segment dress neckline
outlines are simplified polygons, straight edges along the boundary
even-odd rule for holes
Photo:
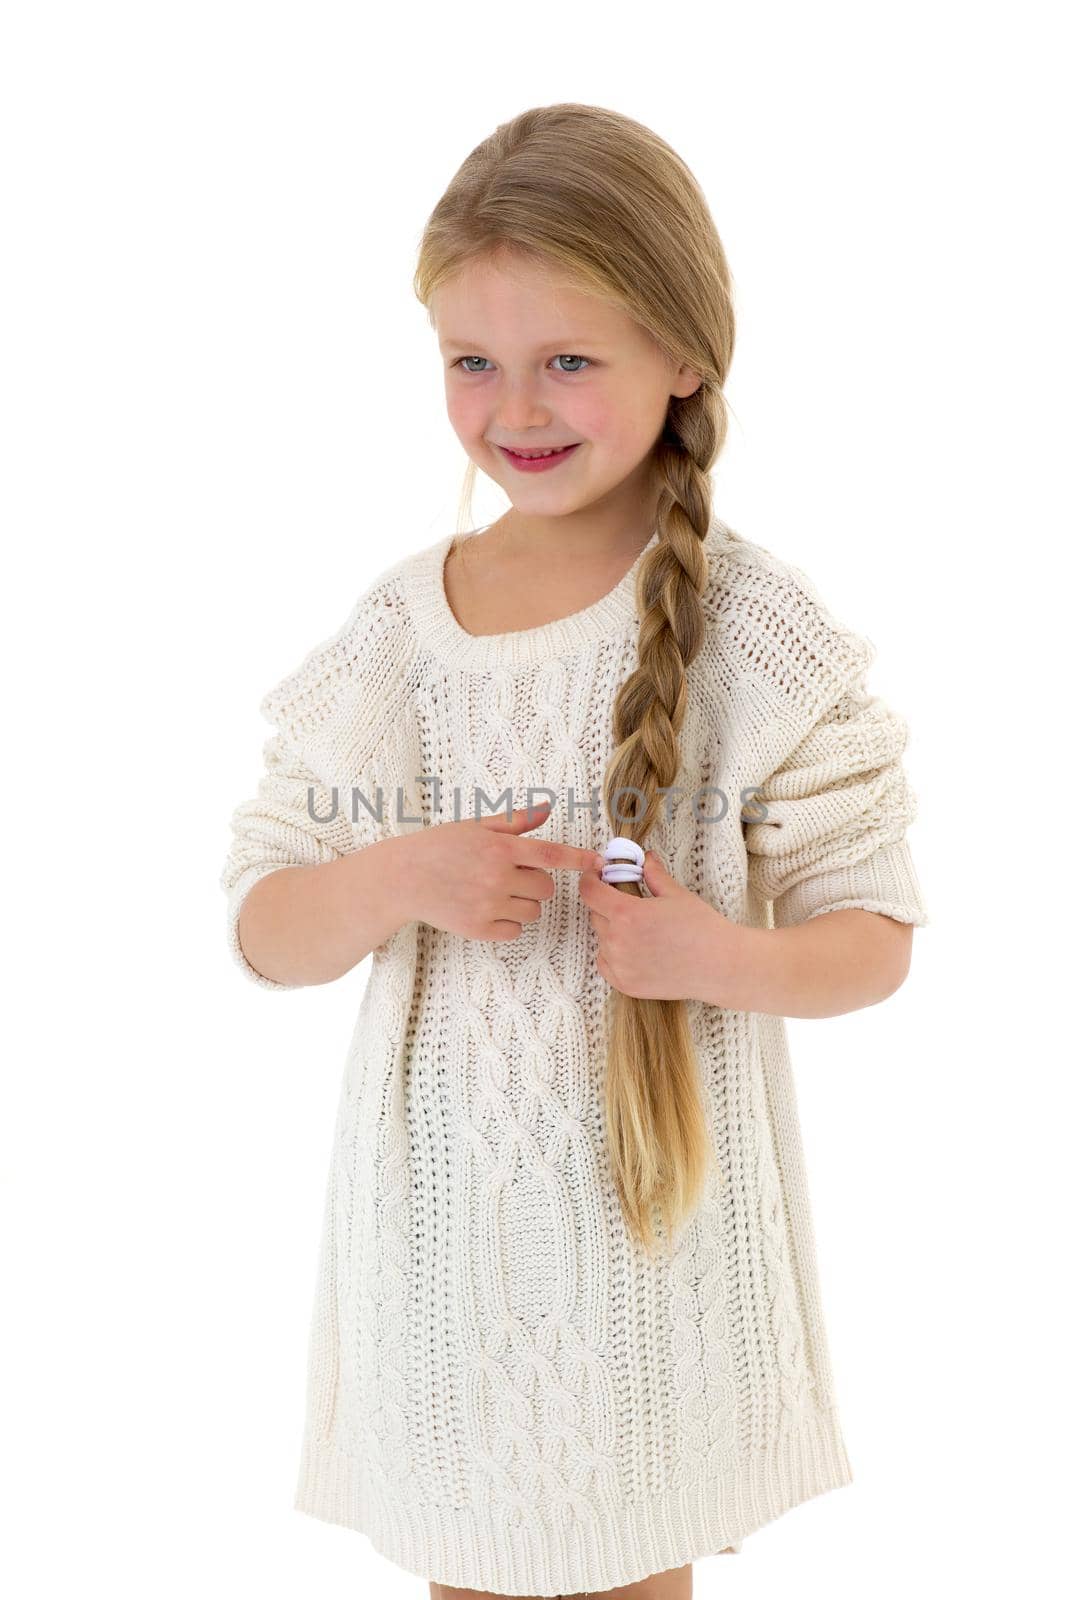
[[[637,625],[636,584],[637,570],[647,550],[658,541],[658,529],[653,529],[648,540],[616,585],[592,605],[558,619],[531,628],[484,635],[471,634],[459,624],[448,601],[444,583],[444,565],[456,535],[450,533],[412,558],[409,567],[409,592],[413,618],[425,643],[437,657],[453,665],[474,670],[498,666],[521,666],[573,653],[609,637],[625,635]]]

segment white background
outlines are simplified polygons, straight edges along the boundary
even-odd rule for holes
[[[855,1484],[801,1505],[747,1538],[741,1556],[696,1562],[696,1594],[870,1596],[1044,1592],[1062,1494],[1062,1251],[1061,802],[1064,361],[1061,58],[1038,5],[373,7],[226,3],[53,5],[8,9],[1,34],[3,528],[7,536],[8,1041],[3,1089],[3,1562],[10,1595],[208,1596],[426,1597],[427,1583],[380,1558],[360,1535],[292,1512],[304,1396],[304,1367],[330,1140],[344,1054],[369,962],[334,985],[281,994],[242,981],[224,945],[220,872],[232,808],[254,792],[265,737],[258,699],[341,621],[378,570],[454,529],[465,458],[447,422],[437,344],[410,285],[420,227],[461,160],[494,127],[530,105],[582,99],[645,121],[677,148],[703,185],[737,284],[738,346],[727,389],[732,427],[715,475],[716,508],[737,530],[805,569],[837,614],[878,646],[869,684],[909,721],[906,767],[920,807],[909,839],[933,922],[917,932],[908,982],[880,1008],[790,1025],[830,1342]],[[479,479],[475,524],[505,509],[499,489]]]

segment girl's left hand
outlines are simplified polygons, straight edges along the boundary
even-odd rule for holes
[[[580,874],[578,891],[588,908],[599,942],[597,969],[614,988],[631,997],[645,999],[696,999],[725,1006],[741,956],[744,929],[720,914],[714,907],[673,878],[655,854],[645,851],[644,882],[652,898],[620,893],[591,869]]]

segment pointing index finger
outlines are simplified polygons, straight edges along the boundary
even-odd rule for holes
[[[595,871],[598,875],[605,858],[594,850],[570,845],[557,841],[535,838],[528,835],[519,839],[521,864],[539,867],[549,870]]]

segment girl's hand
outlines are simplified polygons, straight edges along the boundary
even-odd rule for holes
[[[656,855],[646,851],[643,877],[652,899],[620,893],[600,879],[599,871],[583,871],[578,891],[588,907],[599,942],[597,970],[615,989],[637,999],[696,999],[719,1005],[732,990],[746,930],[721,915],[714,907],[673,878]]]
[[[534,808],[514,808],[510,823],[505,813],[437,825],[404,837],[400,892],[406,917],[470,939],[511,941],[521,936],[525,924],[540,919],[540,903],[556,893],[551,870],[598,871],[603,859],[594,851],[540,838],[522,837],[545,822],[551,808],[548,804]]]

